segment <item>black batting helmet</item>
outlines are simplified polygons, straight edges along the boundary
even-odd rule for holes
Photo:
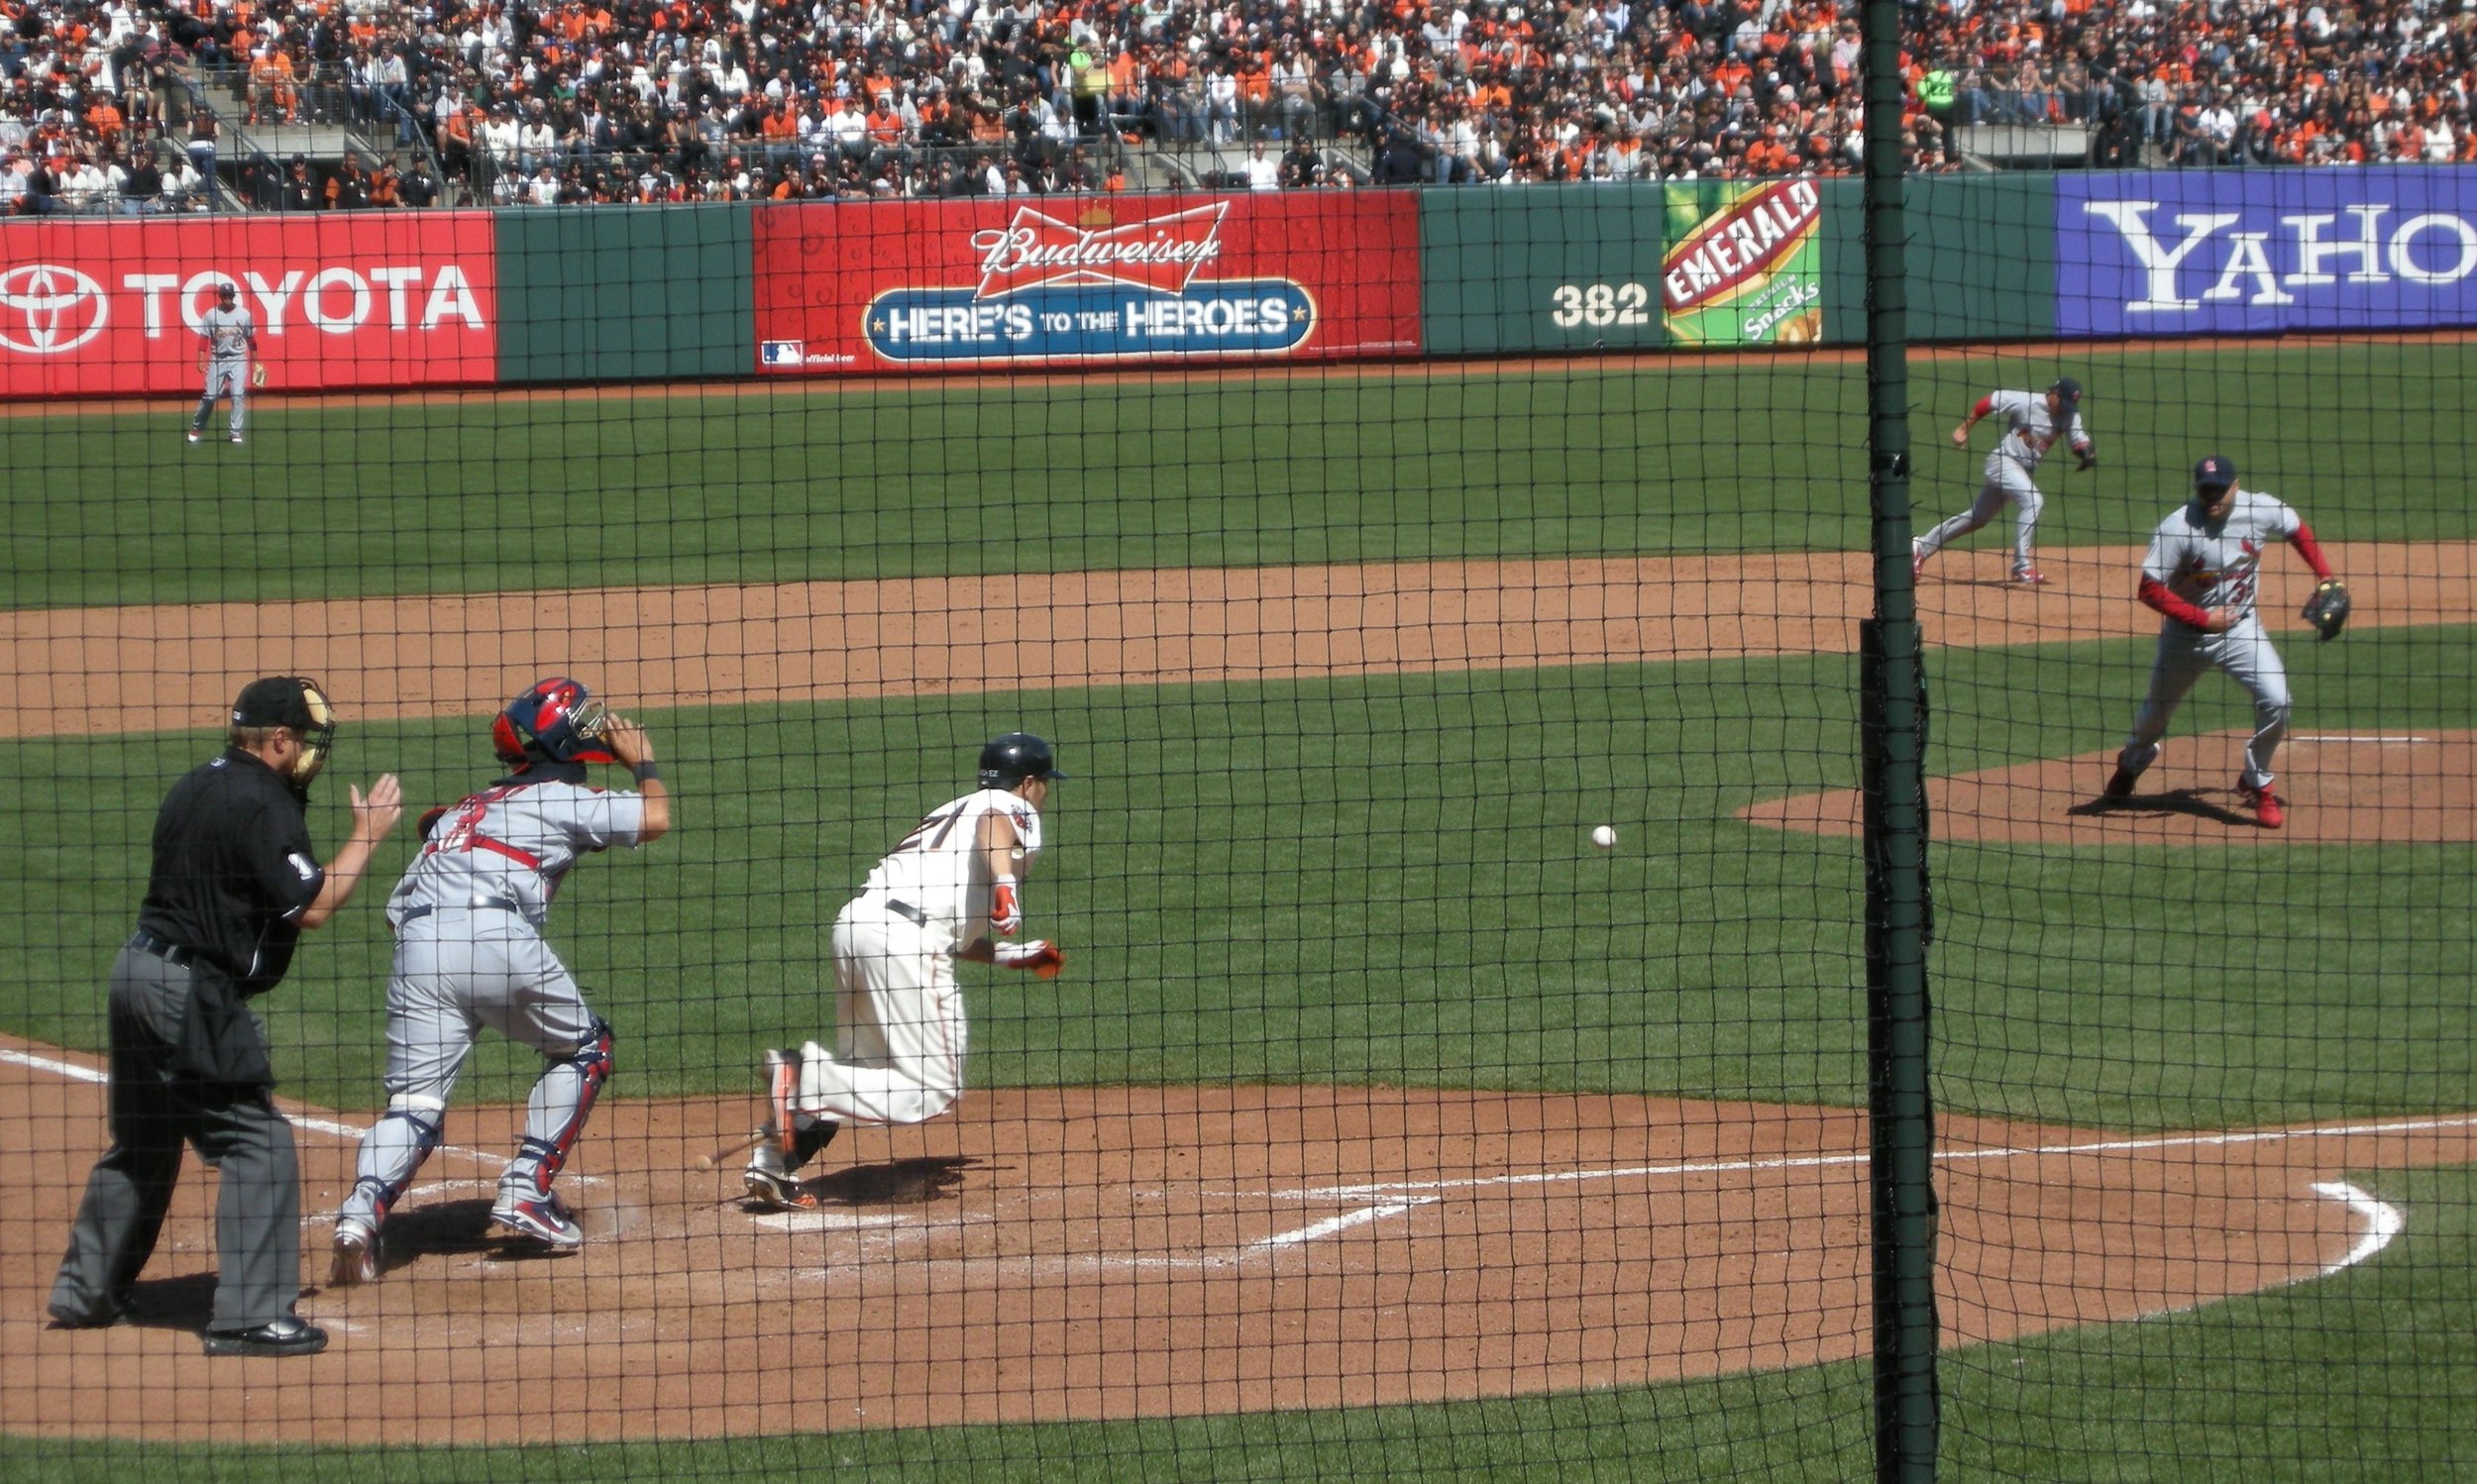
[[[993,739],[982,748],[979,760],[979,785],[984,788],[1010,790],[1025,779],[1053,780],[1068,777],[1056,769],[1052,746],[1039,736],[1025,732],[1012,732]]]

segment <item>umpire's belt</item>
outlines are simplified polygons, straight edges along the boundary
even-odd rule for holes
[[[128,946],[141,952],[156,956],[176,967],[188,967],[197,960],[194,951],[141,930],[133,934]]]
[[[881,900],[884,906],[889,910],[912,921],[922,928],[927,928],[929,924],[928,914],[920,908],[897,899],[887,898]]]
[[[418,905],[404,911],[396,923],[399,928],[439,910],[499,910],[523,915],[523,909],[520,903],[510,898],[477,898],[464,903]]]

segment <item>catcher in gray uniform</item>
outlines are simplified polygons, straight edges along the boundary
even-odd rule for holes
[[[602,711],[583,684],[553,676],[520,694],[493,722],[494,750],[513,770],[494,784],[423,818],[424,842],[391,897],[385,914],[398,937],[388,989],[386,1112],[360,1142],[355,1184],[335,1221],[331,1283],[346,1286],[373,1281],[379,1272],[379,1229],[423,1161],[441,1141],[447,1098],[480,1028],[486,1025],[539,1051],[547,1063],[531,1092],[520,1149],[500,1178],[490,1220],[553,1250],[572,1250],[584,1240],[573,1215],[551,1189],[612,1068],[613,1029],[587,1006],[577,982],[539,933],[548,905],[569,869],[586,852],[651,843],[671,827],[670,803],[642,726]],[[587,785],[587,764],[615,763],[630,768],[641,792],[607,791]]]

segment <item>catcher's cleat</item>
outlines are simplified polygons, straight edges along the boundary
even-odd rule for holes
[[[2281,800],[2267,788],[2258,788],[2240,783],[2237,794],[2244,805],[2254,810],[2261,828],[2278,829],[2284,825],[2284,812]]]
[[[503,1192],[488,1214],[491,1221],[554,1249],[572,1250],[583,1245],[584,1233],[571,1213],[555,1194],[546,1193],[538,1197],[513,1197]]]
[[[2101,797],[2113,799],[2128,797],[2132,793],[2140,775],[2118,764],[2101,792]]]
[[[744,1189],[751,1198],[770,1209],[795,1212],[815,1210],[821,1204],[816,1196],[805,1188],[795,1174],[775,1170],[753,1161],[743,1172]]]
[[[337,1288],[362,1286],[376,1281],[379,1274],[378,1251],[376,1233],[361,1222],[348,1219],[338,1222],[333,1239],[329,1286]]]

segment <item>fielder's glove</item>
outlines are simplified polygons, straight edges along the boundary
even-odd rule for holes
[[[1006,943],[994,945],[994,960],[1000,967],[1028,971],[1043,980],[1055,979],[1062,972],[1066,959],[1062,946],[1046,940],[1036,939],[1021,943]]]
[[[1012,935],[1022,926],[1023,916],[1016,884],[1011,881],[1001,881],[996,884],[990,917],[993,931],[1002,936]]]
[[[2350,614],[2351,601],[2344,583],[2336,579],[2325,579],[2318,583],[2302,610],[2302,616],[2316,630],[2320,640],[2325,641],[2337,636]]]
[[[250,381],[253,388],[262,388],[267,384],[268,376],[268,366],[262,362],[256,364],[251,373]]]
[[[2098,466],[2098,459],[2095,450],[2085,449],[2078,452],[2078,470],[2085,472],[2093,470]]]

